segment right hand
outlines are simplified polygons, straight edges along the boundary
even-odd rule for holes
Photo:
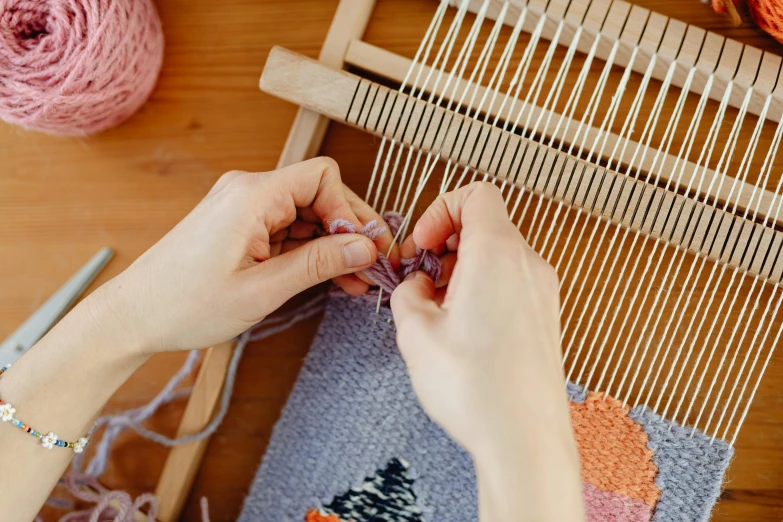
[[[411,257],[416,246],[442,255],[445,275],[452,271],[446,288],[438,288],[424,272],[413,272],[395,291],[390,301],[398,333],[398,345],[407,364],[415,391],[425,411],[474,457],[479,471],[486,462],[508,467],[510,453],[523,454],[527,473],[536,481],[535,460],[552,457],[548,464],[564,469],[565,483],[571,484],[581,499],[578,456],[572,432],[561,364],[558,281],[554,268],[533,251],[510,221],[499,189],[490,183],[475,183],[439,197],[424,213],[401,248],[402,257]]]

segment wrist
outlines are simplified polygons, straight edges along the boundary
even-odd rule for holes
[[[562,520],[577,521],[584,520],[584,513],[579,458],[569,422],[562,422],[561,416],[553,415],[545,419],[538,415],[525,414],[518,409],[513,413],[509,413],[503,423],[497,423],[494,430],[488,430],[481,443],[472,453],[476,468],[482,513],[489,503],[495,520],[533,521]]]
[[[108,399],[147,358],[140,354],[137,338],[126,336],[123,327],[114,319],[115,311],[98,292],[83,300],[17,362],[0,380],[0,398],[16,407],[30,425],[46,431],[52,427],[62,439],[75,440],[82,436]]]
[[[72,313],[80,314],[84,312],[84,318],[80,320],[104,345],[111,348],[119,358],[128,358],[147,357],[151,350],[152,343],[149,334],[145,332],[144,324],[137,306],[134,306],[134,300],[131,292],[119,276],[100,287],[81,302],[78,308],[74,309]]]

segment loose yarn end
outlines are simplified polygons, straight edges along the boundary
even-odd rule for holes
[[[440,259],[434,253],[416,247],[415,257],[401,259],[401,269],[398,273],[384,254],[379,252],[377,262],[363,272],[376,285],[382,290],[387,302],[393,292],[405,277],[414,272],[420,270],[426,272],[437,284],[442,274],[442,265]],[[352,223],[343,219],[337,219],[329,223],[328,234],[345,233],[355,233],[363,235],[373,240],[386,232],[386,227],[378,225],[376,220],[371,221],[357,231]],[[401,214],[394,212],[386,212],[383,217],[394,236],[403,222],[403,218]],[[372,291],[365,295],[373,298],[378,296],[377,291]]]

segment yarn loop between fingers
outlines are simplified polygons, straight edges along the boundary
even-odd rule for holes
[[[399,274],[394,268],[389,260],[383,253],[379,252],[377,262],[363,272],[375,285],[382,289],[387,301],[396,288],[407,275],[418,270],[424,271],[437,283],[442,275],[442,264],[439,258],[433,253],[416,247],[416,253],[414,257],[401,259],[401,269]],[[344,233],[356,233],[374,240],[386,231],[386,227],[379,226],[376,220],[371,221],[357,231],[352,223],[343,219],[337,219],[330,222],[328,230],[329,234]],[[394,236],[403,222],[403,217],[399,213],[387,212],[383,217]],[[375,291],[368,295],[378,295]]]

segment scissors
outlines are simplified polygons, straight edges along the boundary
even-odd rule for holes
[[[38,309],[15,331],[5,341],[0,344],[0,364],[5,366],[15,362],[41,338],[68,310],[81,295],[102,270],[113,256],[114,252],[111,248],[105,247],[96,254],[81,268],[53,295]]]

